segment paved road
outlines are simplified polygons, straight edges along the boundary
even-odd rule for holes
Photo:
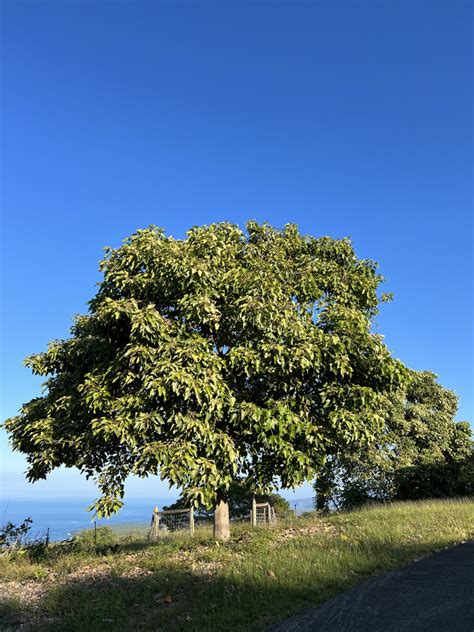
[[[431,555],[400,570],[384,574],[367,580],[350,590],[321,605],[306,611],[269,628],[267,632],[445,632],[474,632],[474,540]]]

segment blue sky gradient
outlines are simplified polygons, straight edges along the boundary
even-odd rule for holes
[[[104,245],[116,246],[136,229],[155,223],[180,238],[190,226],[225,220],[242,224],[252,218],[279,226],[295,221],[306,234],[352,237],[358,256],[376,259],[387,281],[384,290],[395,292],[395,301],[383,307],[378,322],[392,352],[412,368],[435,370],[443,384],[460,394],[460,418],[472,419],[473,351],[472,252],[472,4],[460,2],[330,3],[17,2],[2,3],[2,346],[2,419],[15,414],[21,404],[40,393],[40,382],[21,366],[24,356],[44,349],[50,339],[67,337],[73,314],[84,312],[99,279],[98,264]],[[75,473],[58,472],[51,480],[32,487],[23,482],[24,458],[11,452],[2,430],[0,450],[4,494],[13,497],[30,494],[94,496],[96,492]],[[167,485],[131,481],[129,495],[168,495]]]

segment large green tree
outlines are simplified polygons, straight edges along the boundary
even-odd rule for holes
[[[420,372],[410,371],[409,380],[398,392],[389,395],[385,400],[386,422],[374,436],[374,440],[365,444],[353,445],[347,449],[329,455],[324,466],[320,468],[315,484],[317,507],[326,511],[332,506],[347,508],[370,501],[386,501],[469,495],[474,493],[474,472],[472,431],[468,422],[455,422],[458,405],[457,395],[437,382],[437,375],[427,371]]]
[[[153,473],[182,489],[187,501],[215,508],[215,537],[228,538],[227,492],[232,482],[243,481],[252,489],[269,492],[277,485],[290,488],[313,476],[330,450],[370,439],[381,425],[380,402],[386,392],[397,388],[404,377],[404,367],[392,358],[380,335],[371,332],[380,299],[377,292],[382,279],[373,261],[358,259],[349,240],[302,236],[293,224],[282,230],[249,221],[246,232],[228,222],[190,229],[184,239],[173,239],[154,227],[134,233],[119,249],[108,249],[101,266],[103,279],[86,315],[77,317],[69,339],[52,342],[46,351],[29,357],[26,362],[35,374],[47,377],[44,394],[24,405],[19,415],[5,422],[15,449],[27,454],[29,480],[43,479],[58,466],[76,467],[97,482],[101,495],[94,505],[98,515],[110,515],[121,506],[125,479],[131,474],[145,477]]]

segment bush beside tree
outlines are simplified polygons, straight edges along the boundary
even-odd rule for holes
[[[316,507],[325,511],[331,507],[349,508],[371,501],[381,502],[386,501],[461,496],[474,494],[474,467],[472,433],[469,423],[455,421],[458,403],[456,394],[438,383],[435,373],[411,371],[408,384],[397,393],[386,398],[386,423],[370,444],[354,445],[352,449],[329,455],[315,482]]]

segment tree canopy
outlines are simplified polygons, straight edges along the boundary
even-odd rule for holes
[[[29,480],[43,479],[58,466],[76,467],[97,482],[101,494],[94,506],[99,515],[110,515],[121,506],[126,476],[133,474],[143,477],[154,474],[183,490],[185,501],[210,507],[225,498],[231,482],[242,481],[256,491],[269,492],[278,485],[291,488],[314,476],[327,454],[368,440],[383,427],[382,402],[387,393],[398,388],[405,375],[404,365],[392,358],[380,335],[371,331],[380,300],[378,289],[383,279],[374,261],[358,259],[349,239],[303,236],[293,224],[281,230],[249,221],[246,232],[229,222],[191,228],[184,239],[175,239],[154,226],[134,233],[119,249],[107,249],[101,268],[104,277],[86,315],[76,317],[69,339],[52,341],[45,352],[30,356],[25,362],[35,374],[46,377],[44,394],[25,404],[17,416],[6,421],[13,447],[27,455]]]
[[[469,495],[474,493],[474,470],[472,432],[468,422],[455,422],[458,400],[455,393],[439,384],[435,373],[410,371],[410,378],[405,387],[386,397],[386,422],[371,443],[354,445],[349,449],[330,455],[318,474],[315,485],[317,507],[326,510],[332,505],[347,508],[370,501],[402,500]]]

